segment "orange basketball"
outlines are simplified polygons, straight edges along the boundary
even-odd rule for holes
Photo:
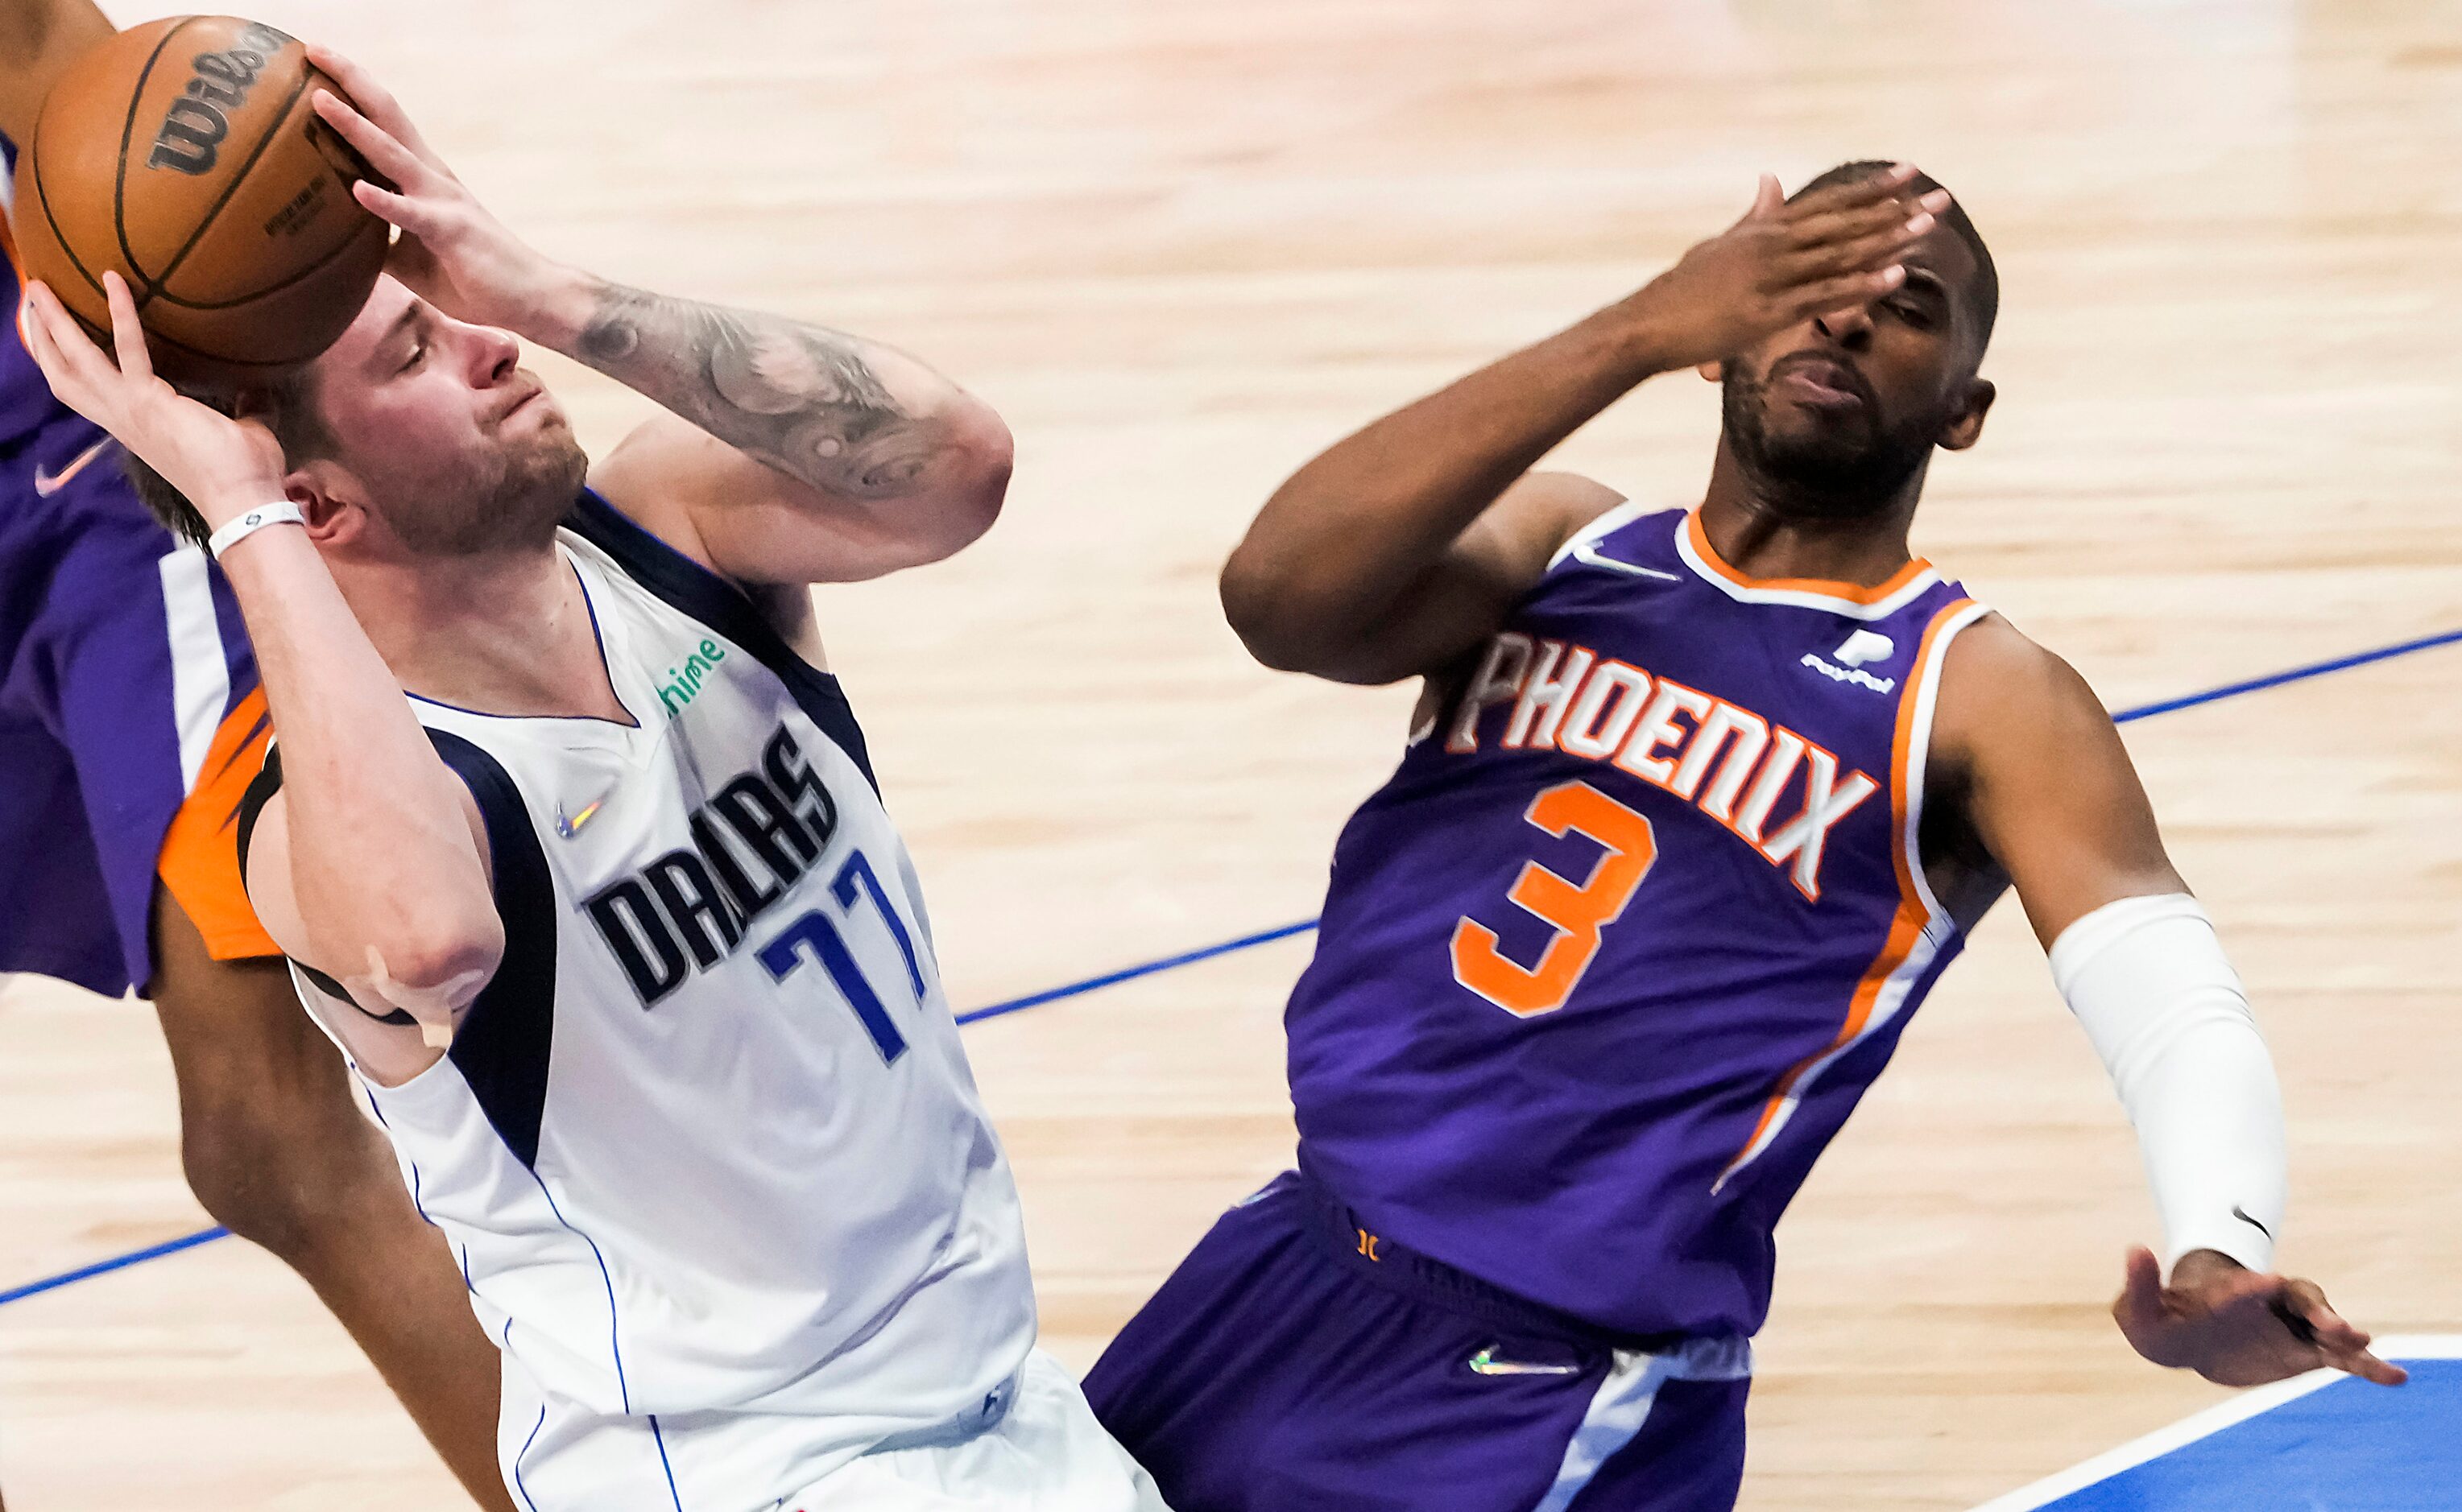
[[[27,276],[42,279],[99,339],[110,325],[101,275],[115,269],[129,283],[157,359],[165,367],[241,375],[302,363],[329,348],[365,304],[385,260],[390,228],[353,199],[350,181],[369,175],[361,160],[311,108],[313,89],[341,90],[308,62],[303,45],[269,26],[225,15],[162,19],[120,33],[76,61],[49,94],[16,169],[14,225]]]

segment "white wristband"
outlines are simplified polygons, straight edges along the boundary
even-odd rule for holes
[[[303,514],[296,504],[287,500],[277,500],[251,509],[225,523],[210,534],[206,543],[208,551],[218,560],[238,543],[260,529],[280,524],[305,524]]]

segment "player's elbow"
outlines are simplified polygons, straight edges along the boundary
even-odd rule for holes
[[[400,919],[369,939],[363,969],[389,997],[399,993],[430,1002],[448,1001],[455,1007],[467,1002],[494,974],[505,957],[506,938],[503,922],[485,893],[467,900],[441,898],[431,906]]]
[[[1015,450],[1013,435],[1004,419],[990,406],[970,398],[964,424],[964,466],[952,506],[952,551],[970,543],[987,532],[1003,511],[1014,469]]]
[[[910,538],[907,566],[944,560],[976,542],[991,528],[1003,510],[1014,467],[1014,441],[1010,430],[995,410],[968,395],[946,420],[948,435],[939,472],[927,509],[918,513]]]
[[[1301,576],[1257,546],[1252,535],[1227,560],[1219,578],[1219,595],[1226,621],[1254,660],[1272,671],[1335,676],[1331,650],[1334,639],[1323,614],[1311,610],[1306,585]]]

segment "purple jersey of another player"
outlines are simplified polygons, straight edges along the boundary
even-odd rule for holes
[[[218,959],[272,953],[246,903],[224,820],[255,769],[262,701],[235,600],[201,548],[183,545],[140,504],[107,435],[59,403],[21,343],[15,326],[21,287],[0,221],[0,972],[39,971],[115,995],[153,976],[151,927],[159,872]],[[202,805],[188,843],[166,840],[192,792]],[[12,154],[0,137],[0,168]]]
[[[1926,885],[1915,846],[1924,768],[1941,659],[1952,637],[1986,611],[1920,560],[1879,587],[1749,580],[1717,558],[1695,515],[1626,505],[1606,514],[1566,546],[1415,738],[1391,780],[1350,820],[1335,849],[1320,943],[1285,1015],[1302,1167],[1391,1240],[1598,1327],[1631,1334],[1751,1334],[1766,1316],[1778,1216],[1892,1051],[1909,1015],[1964,941]]]
[[[6,215],[0,215],[0,315],[5,315],[7,325],[0,328],[0,448],[11,444],[57,415],[61,412],[31,357],[14,333],[21,293],[20,271],[16,265],[16,252],[6,224]],[[5,137],[0,137],[0,181],[13,173],[15,148]]]

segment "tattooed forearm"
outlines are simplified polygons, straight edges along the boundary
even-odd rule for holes
[[[918,486],[936,458],[953,443],[944,424],[903,406],[875,373],[859,338],[778,316],[728,309],[610,284],[601,287],[592,318],[581,331],[574,355],[692,420],[714,436],[804,483],[841,496],[868,500],[896,499]]]

